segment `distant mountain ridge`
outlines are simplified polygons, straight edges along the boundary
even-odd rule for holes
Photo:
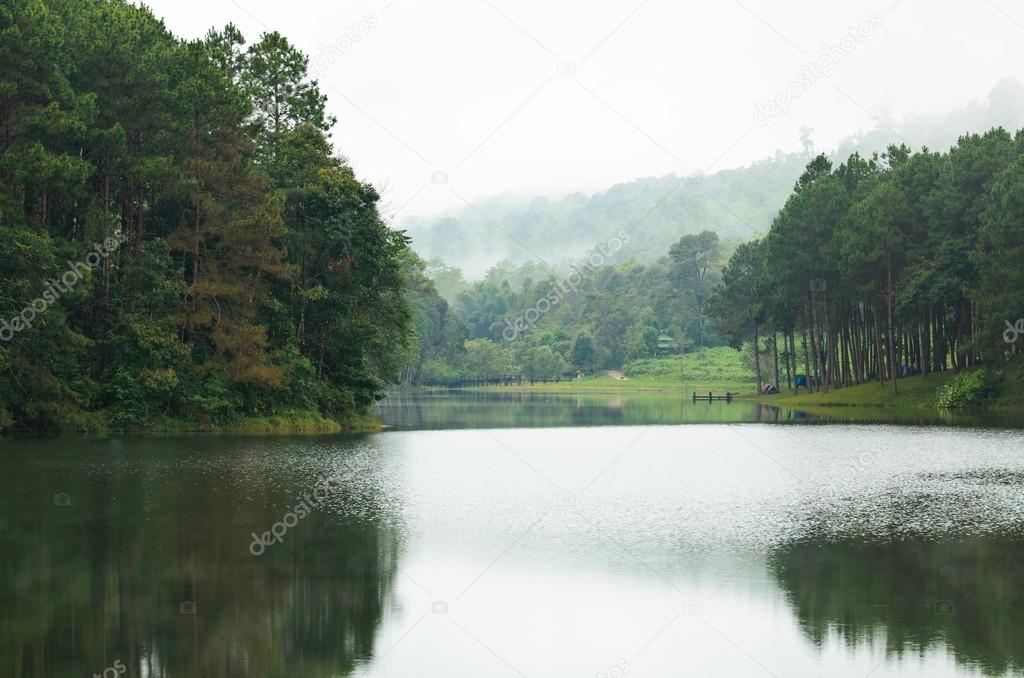
[[[744,241],[767,231],[809,160],[810,153],[780,153],[745,167],[694,177],[665,176],[638,179],[589,195],[574,193],[559,199],[498,196],[478,201],[474,206],[451,210],[434,219],[411,219],[404,224],[412,236],[414,249],[425,258],[437,258],[463,269],[469,278],[479,277],[498,260],[509,259],[516,263],[539,259],[554,265],[567,258],[578,257],[598,243],[623,229],[631,239],[619,254],[620,258],[655,259],[666,254],[670,245],[684,235],[711,229],[727,240]],[[985,103],[975,103],[950,114],[918,116],[899,122],[881,121],[877,128],[849,137],[830,155],[841,163],[855,151],[865,155],[883,151],[891,143],[905,143],[916,149],[946,150],[964,133],[985,131],[997,126],[1013,129],[1024,125],[1024,86],[1016,79],[1005,79],[991,91]]]

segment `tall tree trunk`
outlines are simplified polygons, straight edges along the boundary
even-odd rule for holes
[[[897,378],[899,374],[899,366],[897,365],[895,333],[894,308],[894,298],[895,294],[894,285],[894,274],[891,264],[888,270],[888,282],[889,286],[888,295],[888,315],[889,350],[892,387],[894,395],[898,392],[897,382]]]
[[[110,179],[109,174],[105,174],[103,181],[104,185],[103,192],[103,233],[104,237],[108,236],[108,229],[110,228],[109,209],[110,185]],[[104,303],[106,306],[109,302],[110,274],[110,265],[109,256],[103,258],[103,291]]]
[[[48,210],[49,194],[48,187],[44,184],[42,189],[40,219],[40,229],[43,234],[48,233]]]
[[[811,370],[808,352],[808,341],[806,329],[802,329],[802,345],[804,357],[805,381],[806,379],[805,387],[810,391]]]
[[[779,354],[777,344],[778,333],[773,330],[772,339],[772,344],[774,363],[774,386],[779,387],[780,382],[779,359]]]
[[[859,385],[864,382],[863,357],[862,331],[860,313],[860,304],[856,304],[851,308],[850,321],[850,329],[854,379],[854,383]]]
[[[824,332],[828,339],[825,349],[825,360],[827,367],[827,376],[826,389],[830,386],[834,387],[837,386],[837,369],[838,363],[836,349],[836,338],[832,330],[831,323],[831,310],[829,305],[827,291],[823,295],[823,304],[824,308],[822,312]]]
[[[814,374],[811,383],[812,391],[821,392],[820,338],[818,338],[817,327],[818,325],[814,295],[812,291],[810,295],[811,323],[811,330],[810,334],[811,340],[811,349],[813,360]]]
[[[135,254],[142,252],[144,243],[145,229],[145,196],[144,192],[140,191],[136,225],[135,242],[133,248]]]
[[[785,365],[787,389],[792,391],[793,385],[793,374],[791,362],[792,355],[791,334],[791,330],[783,331]]]
[[[852,378],[850,352],[849,322],[842,322],[839,328],[841,343],[840,359],[841,377],[841,382],[842,386],[847,387],[852,384]]]
[[[757,392],[759,396],[762,392],[762,381],[760,359],[760,346],[759,342],[760,338],[758,325],[755,320],[754,327],[754,349],[755,367],[757,382]]]
[[[918,327],[919,331],[920,369],[923,377],[928,377],[930,370],[930,354],[928,342],[929,324],[929,312],[927,309],[923,311],[921,320]]]
[[[191,288],[187,302],[188,306],[186,310],[186,335],[188,343],[192,341],[194,330],[194,315],[197,309],[196,296],[196,289],[199,279],[199,271],[201,232],[201,207],[198,195],[198,188],[194,196],[194,210],[195,210],[192,259]]]
[[[885,382],[884,363],[882,355],[881,326],[881,321],[879,315],[878,304],[873,304],[873,324],[875,344],[875,368],[880,385],[884,386]]]

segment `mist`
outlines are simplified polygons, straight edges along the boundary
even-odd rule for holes
[[[398,224],[502,193],[554,196],[581,191],[589,194],[632,179],[742,167],[777,153],[802,151],[801,128],[812,128],[817,149],[834,149],[852,135],[882,127],[903,133],[900,122],[955,111],[985,100],[990,90],[1005,77],[1024,79],[1024,12],[1006,2],[981,2],[967,12],[962,2],[910,0],[861,3],[761,0],[680,2],[634,1],[612,3],[458,0],[435,3],[388,0],[322,4],[309,0],[281,3],[264,0],[155,0],[150,6],[176,32],[192,38],[232,21],[253,38],[273,26],[310,56],[310,66],[338,119],[334,140],[358,172],[384,192],[386,213]]]

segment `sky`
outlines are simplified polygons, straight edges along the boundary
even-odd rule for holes
[[[1004,77],[1024,78],[1024,8],[1007,0],[786,0],[330,0],[152,0],[146,4],[180,37],[200,37],[211,27],[233,22],[251,42],[270,29],[279,31],[310,56],[310,70],[329,99],[329,110],[339,119],[332,139],[360,176],[381,189],[385,214],[397,224],[497,194],[559,195],[575,191],[591,192],[640,177],[717,171],[801,148],[805,127],[817,149],[828,150],[850,134],[884,125],[898,131],[899,121],[909,116],[955,110],[983,98]]]

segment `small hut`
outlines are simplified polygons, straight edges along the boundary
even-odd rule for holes
[[[658,352],[660,354],[677,353],[679,350],[679,344],[673,337],[666,332],[662,332],[657,338]]]

